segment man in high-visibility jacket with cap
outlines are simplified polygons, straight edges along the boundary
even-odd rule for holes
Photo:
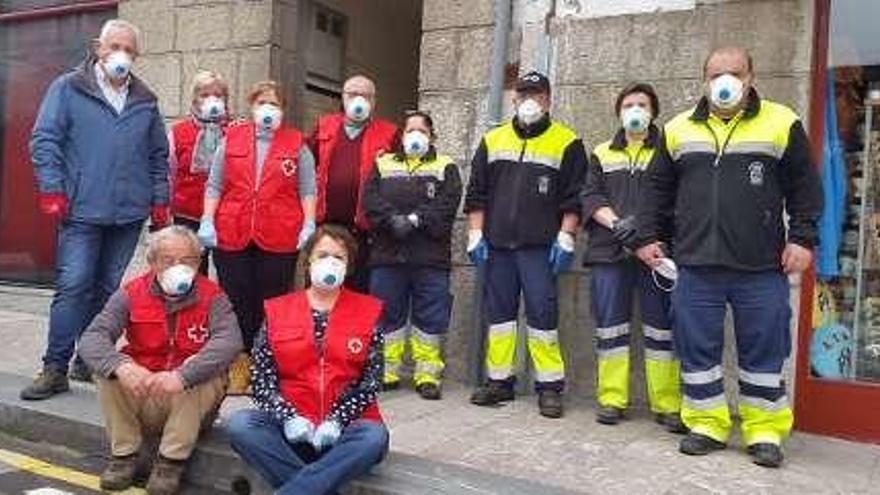
[[[516,114],[512,121],[488,132],[484,137],[473,159],[465,206],[470,226],[467,251],[474,263],[485,268],[485,299],[489,322],[486,362],[488,381],[474,392],[470,402],[485,407],[514,399],[514,363],[520,293],[524,295],[529,349],[534,369],[540,414],[555,419],[563,415],[564,365],[558,340],[557,275],[568,268],[574,257],[575,234],[580,220],[580,192],[586,172],[587,162],[583,144],[574,131],[549,117],[550,85],[545,75],[532,71],[517,80],[515,98]]]
[[[681,361],[683,389],[682,419],[691,432],[679,443],[682,454],[703,455],[726,447],[732,425],[724,392],[722,360],[726,304],[732,307],[739,365],[739,409],[743,440],[755,464],[777,468],[783,461],[781,444],[792,428],[793,418],[781,372],[791,348],[788,274],[801,272],[810,266],[822,201],[820,180],[812,162],[807,136],[797,115],[787,107],[761,98],[753,87],[754,73],[751,56],[742,48],[723,48],[711,53],[704,66],[705,95],[694,109],[675,117],[664,127],[668,156],[653,170],[645,203],[639,213],[639,257],[655,267],[669,255],[660,242],[664,215],[674,211],[674,259],[678,266],[678,284],[672,296],[674,319],[674,346]],[[783,215],[788,214],[787,231]]]

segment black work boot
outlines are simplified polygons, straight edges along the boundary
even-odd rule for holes
[[[655,422],[661,425],[669,432],[676,434],[686,434],[690,431],[682,421],[679,413],[655,413]]]
[[[179,491],[181,481],[186,465],[186,461],[171,460],[159,455],[154,464],[146,486],[147,495],[176,495]]]
[[[747,449],[748,454],[752,457],[753,463],[763,467],[774,468],[780,467],[783,461],[783,454],[780,446],[770,443],[763,442],[750,445]]]
[[[539,392],[538,402],[540,414],[545,417],[555,419],[563,417],[563,405],[562,394],[556,390],[548,389]]]
[[[600,406],[597,412],[596,421],[601,424],[606,425],[617,425],[624,417],[624,411],[618,408],[609,406]]]
[[[40,373],[31,384],[24,388],[20,393],[21,400],[42,400],[47,399],[59,393],[65,392],[69,390],[69,383],[66,374],[60,372],[52,368],[44,367]]]
[[[137,454],[127,456],[111,458],[107,467],[100,476],[100,489],[110,491],[122,491],[132,486],[137,467]]]
[[[686,437],[681,440],[679,450],[683,454],[695,456],[703,456],[717,450],[722,450],[726,448],[726,444],[704,435],[697,433],[689,432]]]
[[[440,400],[442,396],[441,390],[438,384],[432,383],[422,383],[416,387],[416,391],[423,399],[428,400]]]
[[[484,385],[476,389],[473,393],[470,399],[470,403],[480,406],[494,406],[500,403],[514,400],[515,396],[512,386],[502,381],[498,381],[490,380]]]
[[[396,381],[388,382],[384,382],[381,386],[380,392],[384,392],[399,390],[400,386],[400,381],[398,380]]]
[[[78,355],[74,360],[69,370],[68,375],[69,380],[89,383],[93,382],[92,372],[83,360]]]

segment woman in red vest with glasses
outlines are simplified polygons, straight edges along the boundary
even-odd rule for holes
[[[284,94],[277,82],[258,82],[247,99],[254,119],[251,123],[230,127],[212,165],[205,193],[204,210],[198,236],[207,247],[215,247],[214,258],[221,285],[232,301],[241,329],[245,349],[249,352],[263,319],[263,301],[287,293],[293,282],[298,250],[315,231],[315,171],[314,158],[304,142],[300,131],[283,125]],[[242,358],[232,367],[230,393],[245,393],[248,386],[249,360]]]
[[[304,494],[317,495],[334,493],[347,482],[365,473],[383,459],[388,449],[388,431],[383,422],[376,398],[382,379],[384,335],[377,328],[383,305],[378,299],[343,288],[342,282],[352,272],[358,244],[346,228],[325,224],[305,246],[310,285],[306,290],[272,299],[265,303],[266,320],[254,346],[254,400],[258,408],[238,411],[231,416],[227,427],[234,450],[269,482],[278,494]]]
[[[182,225],[196,232],[203,212],[205,186],[210,168],[217,150],[222,141],[225,130],[230,121],[228,104],[229,88],[225,80],[217,73],[203,69],[195,74],[192,85],[192,98],[190,116],[172,126],[169,136],[169,164],[171,171],[172,187],[171,210],[175,224]],[[208,273],[207,252],[205,250],[198,271],[204,275]]]

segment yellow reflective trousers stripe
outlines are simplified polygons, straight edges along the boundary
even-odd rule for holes
[[[387,332],[385,336],[384,353],[385,368],[384,371],[384,384],[390,384],[400,382],[400,369],[403,362],[406,344],[405,339],[405,327],[391,332]]]
[[[513,371],[517,337],[516,332],[516,321],[511,321],[490,325],[488,334],[486,359],[487,373],[490,379],[497,380],[504,380],[513,376]]]
[[[427,383],[439,384],[445,365],[442,357],[440,344],[438,336],[428,335],[414,327],[410,338],[410,342],[413,359],[415,362],[415,372],[413,377],[415,386]]]
[[[680,363],[675,360],[646,359],[645,365],[646,382],[650,407],[652,412],[666,414],[679,412],[681,408]],[[598,358],[598,376],[597,399],[601,406],[612,407],[625,410],[629,404],[630,355],[627,347],[627,352],[611,354],[608,358]]]
[[[741,426],[744,444],[749,445],[757,443],[771,443],[779,445],[789,434],[793,426],[793,413],[785,396],[775,403],[768,403],[759,405],[751,404],[749,400],[741,396],[738,409],[742,422]]]
[[[534,367],[535,377],[538,382],[549,382],[558,381],[564,379],[564,364],[558,339],[558,330],[542,330],[528,327],[528,347]]]

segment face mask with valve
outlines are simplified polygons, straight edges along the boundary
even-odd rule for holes
[[[709,98],[713,105],[719,108],[726,110],[735,108],[741,102],[744,91],[744,83],[738,78],[730,74],[724,74],[712,80],[709,87]]]
[[[104,69],[109,77],[115,80],[121,80],[126,78],[129,74],[133,62],[131,56],[124,51],[118,50],[110,53],[103,62]]]
[[[178,264],[165,269],[159,276],[159,284],[165,294],[174,297],[178,297],[187,294],[191,289],[197,272],[192,267],[182,264]]]
[[[342,284],[345,278],[347,266],[345,262],[332,256],[329,256],[319,259],[310,264],[310,280],[315,287],[325,290],[333,290],[339,288]]]
[[[430,138],[421,131],[410,131],[405,134],[403,138],[403,146],[406,156],[410,158],[421,158],[428,152],[430,145]]]
[[[281,124],[282,111],[274,105],[270,104],[264,104],[259,106],[258,106],[254,112],[254,118],[255,122],[260,129],[266,131],[273,131],[278,129]]]
[[[364,96],[356,96],[348,101],[345,107],[345,111],[346,115],[351,121],[360,123],[366,121],[370,116],[372,107],[370,103]]]
[[[620,117],[623,128],[628,132],[638,134],[646,132],[650,124],[651,116],[649,112],[645,108],[638,106],[633,106],[623,110]]]
[[[540,121],[544,114],[544,111],[541,105],[533,98],[527,98],[518,104],[516,112],[517,117],[522,124],[527,125],[531,125]]]
[[[199,107],[199,116],[202,120],[212,122],[220,120],[225,113],[225,103],[221,98],[214,96],[205,97]]]

